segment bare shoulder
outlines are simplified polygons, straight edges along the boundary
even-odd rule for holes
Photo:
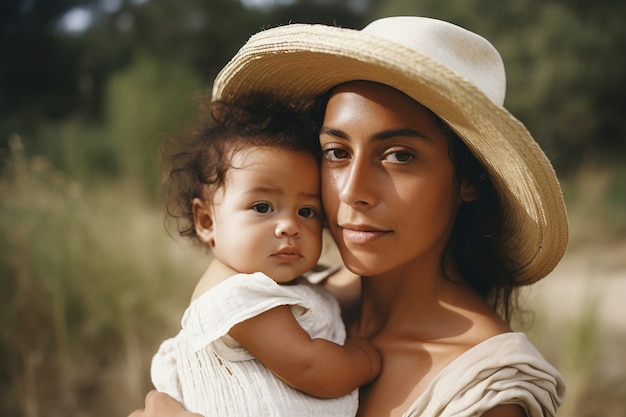
[[[458,289],[464,293],[455,299],[456,303],[452,303],[447,307],[456,312],[458,316],[472,323],[471,330],[464,334],[461,338],[467,338],[466,343],[472,346],[492,337],[504,333],[510,332],[511,328],[489,304],[487,301],[469,289]]]
[[[233,275],[237,274],[237,271],[225,265],[216,259],[214,258],[210,263],[207,269],[201,277],[193,291],[191,299],[193,301],[204,293],[208,291],[215,286]]]
[[[482,417],[527,417],[524,409],[520,405],[514,404],[502,404],[493,408],[482,414]]]

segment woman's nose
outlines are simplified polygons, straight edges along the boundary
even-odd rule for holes
[[[362,207],[374,205],[376,202],[376,194],[374,191],[376,186],[377,176],[370,164],[366,161],[354,158],[348,168],[342,171],[337,180],[338,192],[340,200],[345,204],[352,206],[358,206]]]

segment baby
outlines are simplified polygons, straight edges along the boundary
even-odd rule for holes
[[[380,371],[380,354],[364,339],[347,339],[338,303],[328,291],[301,276],[316,266],[322,250],[323,211],[320,198],[319,149],[318,131],[311,108],[299,108],[266,95],[251,95],[234,103],[220,102],[212,104],[213,125],[192,134],[187,148],[172,157],[168,175],[174,198],[167,211],[181,222],[180,234],[195,238],[212,249],[213,259],[194,291],[191,302],[182,319],[182,328],[176,336],[163,342],[153,359],[151,372],[155,388],[171,395],[189,410],[207,416],[291,416],[348,416],[357,414],[357,388],[373,380]]]

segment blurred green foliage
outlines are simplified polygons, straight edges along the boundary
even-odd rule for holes
[[[304,0],[289,2],[267,1],[275,7],[250,8],[235,0],[188,0],[181,2],[166,0],[53,0],[41,1],[11,0],[0,6],[0,147],[6,150],[6,139],[12,132],[22,136],[28,153],[62,153],[48,135],[49,125],[67,122],[106,125],[121,122],[121,115],[112,121],[108,102],[112,84],[120,75],[143,62],[145,72],[150,63],[161,73],[152,76],[164,78],[173,65],[196,81],[182,87],[176,103],[156,104],[158,100],[172,100],[165,94],[157,98],[158,88],[140,92],[133,109],[125,108],[118,111],[138,111],[140,107],[180,106],[191,85],[209,88],[213,77],[251,34],[268,27],[295,22],[316,22],[358,28],[375,18],[397,14],[419,14],[451,20],[489,38],[502,53],[508,73],[507,107],[526,124],[561,172],[573,171],[591,155],[615,160],[626,152],[626,123],[623,114],[626,104],[626,56],[619,50],[626,41],[626,27],[622,23],[626,10],[626,3],[620,0],[599,0],[593,3],[574,0],[468,0],[457,2],[444,2],[436,0]],[[59,23],[67,12],[78,7],[90,11],[93,21],[83,32],[63,31]],[[112,146],[114,154],[104,152],[105,172],[115,171],[122,162],[113,160],[131,149]],[[155,130],[135,133],[151,135],[164,133],[181,113],[175,112]],[[131,172],[144,177],[152,154],[145,151],[142,173]],[[113,140],[110,131],[98,141]],[[136,142],[145,140],[135,135]]]
[[[107,132],[117,153],[122,176],[136,179],[148,192],[156,190],[154,179],[158,174],[156,164],[158,144],[194,113],[193,102],[190,98],[200,89],[200,82],[188,68],[174,62],[159,63],[152,56],[140,54],[135,56],[132,65],[125,70],[113,76],[110,80],[106,102]]]
[[[266,27],[296,21],[312,21],[358,27],[364,19],[363,13],[354,13],[347,2],[304,0],[293,5],[259,10],[247,8],[236,0],[190,0],[175,2],[170,0],[92,1],[53,0],[39,1],[11,0],[0,7],[0,152],[7,153],[7,138],[15,133],[21,136],[28,155],[45,155],[57,168],[82,179],[131,177],[140,182],[147,193],[153,194],[159,181],[154,161],[156,146],[166,136],[175,132],[196,111],[194,95],[208,89],[214,76],[250,35]],[[78,7],[88,10],[93,21],[82,32],[69,32],[60,25],[65,15]]]

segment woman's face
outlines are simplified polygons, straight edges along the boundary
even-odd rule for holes
[[[334,89],[327,106],[320,140],[324,155],[322,165],[322,195],[330,230],[338,246],[345,264],[352,271],[365,277],[425,262],[438,266],[455,218],[456,212],[465,192],[459,188],[448,152],[447,139],[435,122],[431,112],[407,96],[392,88],[380,84],[358,81],[344,84]]]

